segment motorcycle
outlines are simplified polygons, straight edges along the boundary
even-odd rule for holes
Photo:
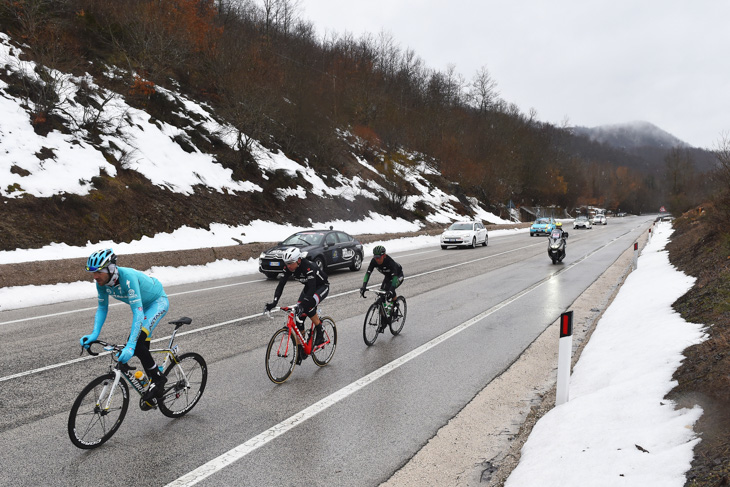
[[[549,236],[548,243],[548,254],[551,259],[553,264],[556,264],[562,261],[565,256],[566,240],[569,236],[567,232],[557,230],[553,230]]]

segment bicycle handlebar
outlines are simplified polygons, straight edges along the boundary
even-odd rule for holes
[[[271,310],[265,310],[263,314],[271,319],[273,319],[274,318],[270,315],[274,312],[281,310],[281,311],[290,312],[294,312],[294,309],[298,306],[296,305],[292,305],[290,306],[284,306],[272,308]]]
[[[83,354],[85,350],[89,355],[95,356],[99,356],[100,352],[96,352],[91,349],[91,346],[97,343],[105,347],[111,347],[115,351],[120,352],[124,348],[123,346],[111,344],[107,342],[98,339],[88,343],[87,346],[81,346],[81,351],[80,355],[84,355]]]
[[[364,290],[363,295],[368,292],[372,292],[379,295],[386,295],[387,293],[388,292],[380,289],[365,289],[365,292]]]

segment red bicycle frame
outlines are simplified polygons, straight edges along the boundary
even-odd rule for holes
[[[311,320],[309,340],[306,340],[297,326],[294,319],[294,308],[290,307],[280,307],[280,309],[287,312],[288,316],[286,325],[289,331],[289,337],[293,332],[298,338],[299,344],[307,356],[311,354],[314,350],[313,344],[314,332],[314,324]],[[329,341],[328,337],[324,343],[320,344],[317,348],[324,347]],[[284,353],[287,354],[289,350],[285,350]],[[288,348],[288,339],[286,345]],[[278,352],[282,352],[279,349]]]

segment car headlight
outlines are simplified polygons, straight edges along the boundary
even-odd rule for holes
[[[305,251],[301,252],[301,258],[306,258],[308,254],[308,251]]]
[[[267,255],[263,252],[262,251],[259,257],[259,259],[262,259]]]

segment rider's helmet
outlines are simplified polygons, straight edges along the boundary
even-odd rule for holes
[[[562,222],[556,222],[556,227],[560,228],[561,226],[562,228]]]
[[[284,253],[283,258],[284,263],[287,264],[297,262],[301,257],[301,252],[297,247],[292,247],[287,249]]]
[[[373,255],[377,257],[384,255],[386,252],[385,247],[381,245],[377,245],[373,250]]]
[[[112,249],[102,249],[91,254],[88,259],[85,268],[87,272],[97,272],[102,270],[113,264],[116,264],[116,256]]]

